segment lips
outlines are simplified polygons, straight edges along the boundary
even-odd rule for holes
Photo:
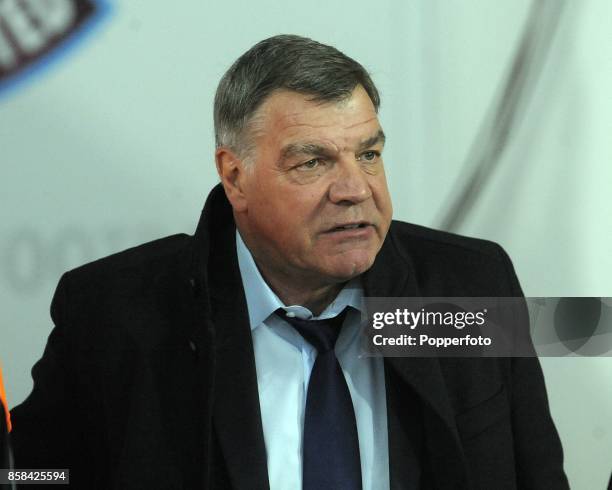
[[[327,233],[346,231],[363,229],[372,225],[371,223],[364,221],[354,221],[352,222],[348,222],[340,223],[336,224],[325,231]]]

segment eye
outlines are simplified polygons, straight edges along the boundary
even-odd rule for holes
[[[359,156],[359,160],[364,160],[370,162],[371,162],[375,161],[379,156],[380,158],[380,152],[376,151],[368,151],[363,153]]]
[[[310,160],[301,164],[296,167],[299,170],[312,170],[317,168],[322,163],[320,159],[316,158],[311,160]]]

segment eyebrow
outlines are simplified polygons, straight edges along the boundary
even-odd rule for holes
[[[363,150],[380,143],[380,144],[384,144],[387,138],[381,128],[375,135],[361,142],[358,147],[358,150]]]
[[[281,151],[279,162],[282,162],[288,158],[297,155],[305,155],[328,156],[332,155],[333,151],[329,147],[315,143],[307,142],[301,143],[293,143],[285,146]],[[361,141],[358,145],[357,151],[361,151],[379,143],[384,144],[386,138],[384,133],[381,129],[374,135],[365,140]]]

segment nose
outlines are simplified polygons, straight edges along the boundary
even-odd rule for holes
[[[366,174],[354,157],[339,161],[336,166],[336,171],[334,174],[334,179],[329,188],[329,198],[333,203],[346,205],[357,204],[367,200],[372,196],[370,185]]]

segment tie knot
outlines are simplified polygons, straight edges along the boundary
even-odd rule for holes
[[[317,349],[318,353],[323,353],[332,350],[339,335],[343,321],[346,315],[347,309],[345,308],[342,312],[335,317],[321,320],[306,320],[295,317],[291,317],[287,316],[286,311],[282,309],[277,310],[276,314],[293,326],[302,337]]]

